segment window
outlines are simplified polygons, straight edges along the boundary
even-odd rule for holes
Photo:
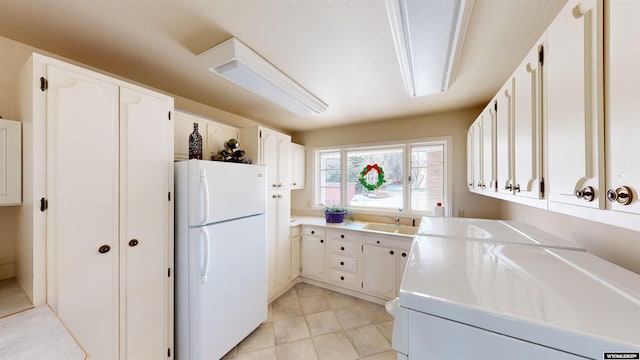
[[[380,144],[365,146],[349,146],[327,149],[314,149],[316,160],[316,197],[315,202],[317,207],[335,205],[372,212],[381,211],[401,211],[419,214],[430,214],[437,203],[447,204],[449,197],[449,185],[447,148],[451,138],[429,140],[413,141],[404,143]],[[384,172],[384,182],[380,181],[379,174],[374,167],[367,171],[367,166],[375,164]],[[378,188],[368,189],[360,183],[361,173],[369,186],[381,183]]]

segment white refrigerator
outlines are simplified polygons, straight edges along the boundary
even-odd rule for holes
[[[175,346],[176,358],[184,360],[219,359],[267,319],[267,255],[265,210],[266,202],[266,166],[196,160],[175,163],[175,316]]]

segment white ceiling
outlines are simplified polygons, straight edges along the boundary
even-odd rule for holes
[[[476,0],[459,64],[458,73],[447,93],[413,99],[405,93],[383,0],[55,0],[0,0],[0,35],[153,87],[278,128],[292,132],[353,123],[439,112],[480,105],[490,100],[567,0]],[[304,118],[298,117],[207,71],[196,55],[231,36],[235,36],[329,105],[329,110],[321,115]]]

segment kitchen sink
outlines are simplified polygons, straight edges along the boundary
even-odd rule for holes
[[[418,229],[416,227],[412,227],[401,225],[386,224],[382,224],[370,223],[363,227],[364,230],[369,230],[373,231],[384,232],[394,234],[410,235],[412,236],[416,234]]]

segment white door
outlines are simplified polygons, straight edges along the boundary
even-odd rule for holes
[[[113,359],[118,357],[118,145],[118,87],[112,84],[52,66],[47,67],[48,86],[47,95],[47,195],[49,206],[47,214],[47,302],[82,346],[86,349],[91,359]]]
[[[513,127],[514,181],[513,187],[516,195],[531,198],[541,198],[541,183],[542,178],[541,157],[542,152],[541,125],[541,72],[539,59],[540,41],[533,48],[518,67],[513,75],[514,82],[513,95],[514,112]]]
[[[278,139],[277,147],[278,155],[278,168],[277,166],[279,188],[286,189],[290,189],[291,169],[291,141],[289,136],[284,135],[280,135]]]
[[[291,267],[292,249],[290,236],[290,223],[289,219],[290,215],[290,190],[284,190],[282,191],[277,191],[278,196],[277,201],[277,212],[275,218],[273,219],[276,223],[276,282],[277,292],[279,292],[289,284],[292,278],[291,271]]]
[[[271,189],[275,190],[279,188],[278,177],[278,140],[279,138],[278,133],[262,128],[260,131],[260,144],[261,164],[266,165],[268,170],[267,177],[267,189]]]
[[[609,192],[610,208],[615,211],[636,214],[640,214],[640,145],[638,138],[640,130],[640,55],[636,47],[628,44],[640,44],[640,2],[634,1],[610,1],[608,14],[608,47],[607,52],[608,68],[606,73],[608,77],[607,112],[606,122],[607,126],[607,191]],[[630,192],[625,187],[630,188],[632,199],[620,195]],[[617,193],[614,198],[611,193]]]
[[[576,205],[593,208],[601,208],[604,204],[603,172],[601,158],[603,153],[602,130],[603,125],[602,110],[602,66],[600,38],[601,23],[597,0],[586,0],[578,3],[571,0],[561,11],[558,16],[548,27],[544,66],[547,84],[546,121],[547,132],[549,201],[551,206],[553,202]]]
[[[170,280],[167,274],[170,260],[172,209],[167,195],[172,187],[172,122],[167,118],[173,104],[165,97],[156,97],[121,87],[120,104],[120,142],[121,146],[120,167],[120,197],[121,211],[120,256],[121,304],[120,308],[121,330],[120,354],[122,359],[142,359],[161,358],[167,354],[167,330],[172,324],[172,304],[169,289]]]
[[[482,127],[481,117],[472,124],[472,136],[473,152],[472,150],[473,158],[472,164],[473,166],[473,188],[476,190],[481,190],[483,185],[482,182]]]
[[[22,134],[21,136],[22,123],[18,121],[0,119],[0,205],[14,205],[22,203],[22,192],[21,188],[22,180],[22,158],[21,153],[22,149],[21,144]]]
[[[392,298],[396,296],[396,251],[392,249],[383,247],[367,245],[363,245],[363,290],[381,296],[388,298]]]
[[[491,192],[495,191],[495,168],[494,164],[495,154],[494,144],[495,132],[495,103],[493,100],[485,109],[481,115],[482,127],[481,125],[482,133],[482,155],[482,189],[485,191]]]
[[[306,277],[314,278],[319,280],[323,280],[325,276],[325,255],[326,243],[324,238],[322,238],[311,236],[303,236],[302,241],[301,261],[302,267],[302,275]]]
[[[513,159],[512,146],[512,137],[513,105],[512,101],[513,87],[513,79],[510,77],[503,87],[498,93],[496,97],[497,104],[496,123],[496,171],[497,193],[511,194],[513,189],[512,164]]]
[[[180,329],[189,332],[189,351],[179,348],[180,354],[188,354],[187,358],[192,360],[219,359],[258,327],[267,318],[267,306],[265,220],[264,214],[189,230],[189,329]]]

